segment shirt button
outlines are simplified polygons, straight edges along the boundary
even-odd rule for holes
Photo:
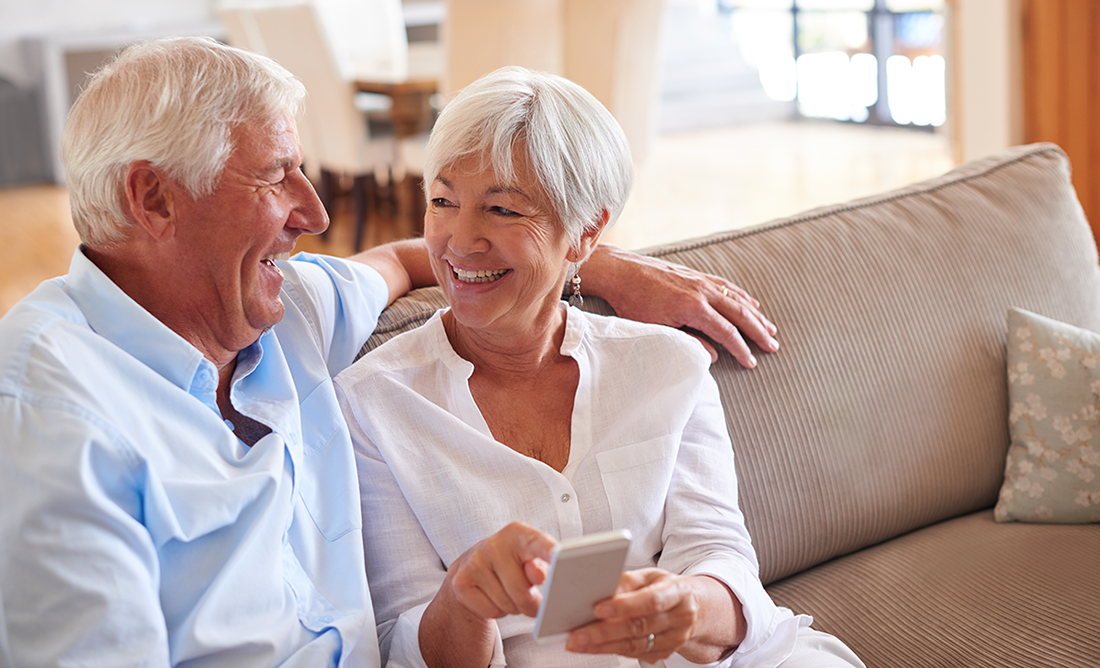
[[[570,501],[571,497],[571,495],[567,493],[563,493],[561,497],[561,501],[562,503],[566,503]]]

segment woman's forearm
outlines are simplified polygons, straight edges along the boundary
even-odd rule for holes
[[[435,668],[484,667],[490,665],[496,636],[496,630],[494,621],[479,618],[464,607],[451,595],[448,578],[422,616],[419,631],[419,641],[422,655],[428,666]]]

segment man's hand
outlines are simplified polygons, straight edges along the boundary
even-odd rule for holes
[[[611,245],[601,244],[582,267],[583,291],[604,298],[620,317],[683,328],[693,334],[702,334],[727,349],[743,367],[754,368],[757,362],[741,334],[746,335],[767,352],[775,352],[780,347],[775,338],[778,329],[761,312],[759,302],[739,287],[720,277],[707,274],[679,265],[625,251]],[[712,362],[717,360],[716,350],[705,338],[697,336],[711,354]]]

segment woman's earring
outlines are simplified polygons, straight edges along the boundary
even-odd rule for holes
[[[575,307],[579,308],[583,307],[583,297],[581,293],[581,278],[579,275],[579,267],[575,266],[573,276],[571,280],[572,292],[568,300],[569,305]]]

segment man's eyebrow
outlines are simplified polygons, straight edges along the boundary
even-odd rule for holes
[[[284,158],[278,158],[272,161],[259,171],[259,175],[264,176],[272,176],[281,171],[288,171],[295,168],[296,161],[289,156]]]

